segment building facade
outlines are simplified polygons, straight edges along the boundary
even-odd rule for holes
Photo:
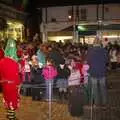
[[[101,4],[97,5],[85,5],[73,6],[53,7],[43,8],[42,11],[42,18],[41,31],[43,36],[43,40],[45,41],[50,40],[57,40],[57,41],[61,40],[63,41],[71,39],[75,42],[81,41],[81,43],[84,39],[86,42],[91,44],[94,39],[96,35],[96,34],[101,35],[102,33],[102,37],[108,37],[110,41],[118,40],[119,42],[120,32],[120,4]]]

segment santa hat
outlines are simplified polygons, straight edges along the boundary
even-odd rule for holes
[[[3,49],[0,49],[0,58],[1,60],[4,56],[4,52]]]

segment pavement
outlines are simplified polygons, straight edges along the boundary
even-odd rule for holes
[[[49,111],[48,106],[48,102],[36,101],[32,101],[32,98],[31,97],[27,97],[21,96],[21,104],[20,108],[16,111],[17,113],[17,118],[20,118],[17,120],[50,120],[49,118],[48,111]],[[81,120],[81,118],[73,117],[72,118],[68,111],[68,107],[67,104],[63,104],[56,102],[52,102],[52,116],[51,120],[77,120]],[[6,117],[6,112],[2,103],[1,101],[0,103],[0,120],[6,120],[5,115]],[[2,96],[0,94],[0,96],[2,100]]]
[[[83,120],[83,117],[78,117],[80,118],[74,117],[73,117],[69,114],[68,110],[68,106],[67,104],[63,104],[56,102],[52,102],[52,117],[53,118],[49,119],[48,110],[49,112],[48,106],[48,102],[38,101],[33,101],[31,97],[29,97],[21,96],[21,104],[20,108],[15,112],[17,112],[17,116],[18,120]],[[111,96],[110,99],[110,105],[113,105],[113,107],[119,107],[120,110],[120,95],[118,91],[120,91],[120,71],[111,71],[113,72],[109,72],[107,76],[108,86],[109,91],[112,91],[109,96]],[[6,117],[6,112],[1,101],[2,101],[2,94],[0,94],[0,120],[6,120],[5,115]],[[119,115],[120,115],[120,112],[116,114]],[[118,119],[115,120],[119,120],[119,117]]]

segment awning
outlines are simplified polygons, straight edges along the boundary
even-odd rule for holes
[[[76,31],[78,31],[79,35],[96,35],[96,32],[99,30],[120,30],[120,24],[106,24],[101,26],[97,25],[80,25],[86,30],[80,30],[78,29],[78,25],[76,25]],[[69,27],[62,30],[63,31],[73,31],[74,30],[73,26],[71,26]]]

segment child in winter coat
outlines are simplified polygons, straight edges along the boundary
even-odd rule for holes
[[[80,85],[81,77],[80,71],[79,70],[76,66],[75,60],[73,59],[72,58],[70,65],[67,67],[69,68],[71,73],[70,74],[69,78],[68,79],[68,86],[71,86]]]
[[[26,83],[30,82],[30,72],[31,70],[29,62],[29,55],[26,53],[24,53],[20,62],[21,70],[22,82],[24,83],[28,82]]]
[[[45,80],[46,90],[45,98],[47,101],[52,99],[53,97],[53,87],[54,79],[57,75],[57,71],[53,64],[53,63],[52,59],[48,58],[45,66],[43,69],[42,74],[43,75]]]
[[[63,64],[60,64],[57,69],[58,74],[57,77],[57,86],[59,89],[59,95],[60,99],[65,98],[63,99],[67,99],[67,92],[68,82],[68,78],[70,74],[70,71],[68,67],[67,68],[67,64],[66,66],[63,62]]]
[[[31,66],[31,75],[30,73],[31,83],[34,84],[43,84],[44,83],[44,79],[42,75],[42,69],[40,65],[39,67],[39,62],[37,56],[35,55],[33,55],[30,62]]]

